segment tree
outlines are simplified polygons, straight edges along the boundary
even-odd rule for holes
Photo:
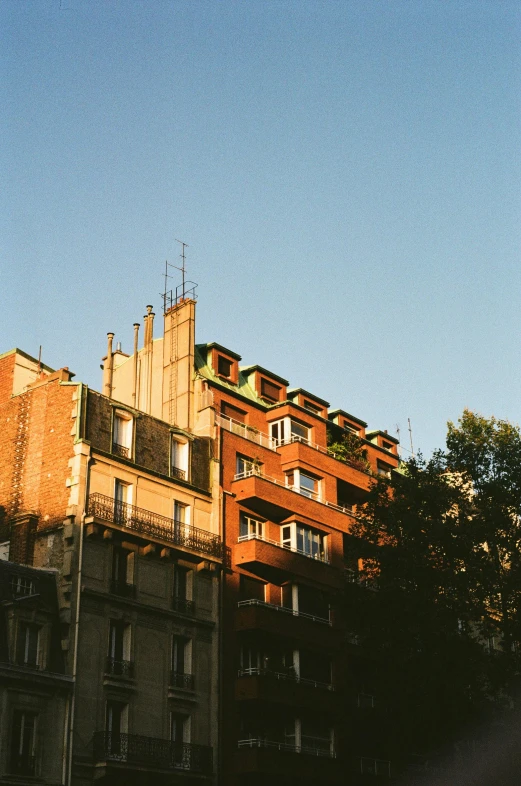
[[[408,461],[390,480],[380,477],[374,479],[369,496],[352,531],[350,550],[360,558],[360,579],[378,577],[378,593],[358,591],[346,612],[367,651],[378,659],[383,694],[396,722],[398,755],[445,749],[496,708],[508,702],[519,664],[514,644],[521,639],[521,433],[513,425],[465,411],[457,426],[449,422],[446,452],[437,452],[429,462],[420,457]]]

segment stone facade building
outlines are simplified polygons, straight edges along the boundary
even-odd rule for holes
[[[374,667],[349,631],[349,608],[360,588],[357,555],[351,551],[350,530],[358,506],[367,495],[372,475],[391,473],[398,464],[397,440],[385,432],[369,431],[362,420],[300,388],[291,389],[285,379],[259,366],[240,366],[240,355],[216,343],[195,344],[195,299],[189,295],[165,304],[163,334],[154,339],[154,312],[146,307],[143,346],[139,348],[139,325],[134,325],[134,352],[125,354],[109,332],[101,394],[74,380],[67,368],[55,373],[17,349],[0,357],[0,544],[10,561],[52,572],[57,587],[56,614],[66,688],[60,693],[65,721],[61,745],[62,780],[47,779],[43,759],[35,759],[34,771],[46,784],[217,784],[224,786],[359,784],[376,775],[389,779],[392,770],[379,713]],[[364,450],[365,459],[336,454],[333,447],[348,437]],[[12,763],[0,757],[0,783],[10,782]],[[42,723],[35,732],[39,751],[47,733]],[[2,651],[2,664],[12,664],[12,654]],[[7,747],[18,739],[2,731]],[[4,702],[4,717],[15,709]]]

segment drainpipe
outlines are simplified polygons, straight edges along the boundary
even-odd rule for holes
[[[134,342],[133,365],[133,391],[132,395],[133,403],[133,407],[137,409],[137,382],[138,360],[138,343],[139,323],[134,323]]]
[[[219,591],[219,618],[218,622],[219,638],[218,663],[218,764],[217,770],[219,786],[226,786],[224,779],[224,737],[223,733],[225,716],[224,699],[224,681],[223,677],[224,657],[224,629],[226,576],[227,572],[226,563],[226,496],[235,497],[233,493],[222,488],[223,450],[223,442],[224,430],[219,426],[219,459],[220,485],[222,489],[220,497],[221,532],[223,547],[223,561]]]
[[[73,739],[75,715],[76,685],[80,613],[81,590],[83,559],[83,537],[90,484],[90,469],[93,459],[90,455],[87,462],[87,468],[83,509],[80,522],[79,543],[79,548],[76,601],[74,633],[73,663],[72,668],[73,688],[70,712],[69,741],[69,755],[67,781],[68,786],[71,786],[72,780]]]

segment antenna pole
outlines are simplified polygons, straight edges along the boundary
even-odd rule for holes
[[[176,242],[180,243],[182,248],[180,256],[182,260],[182,266],[175,268],[182,272],[182,296],[184,300],[185,294],[185,271],[186,273],[185,262],[186,259],[185,254],[185,248],[189,247],[185,242],[180,240],[176,239]]]
[[[413,459],[414,457],[414,452],[412,436],[412,430],[410,418],[408,418],[408,427],[410,438],[411,452]]]

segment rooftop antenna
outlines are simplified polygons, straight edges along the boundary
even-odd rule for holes
[[[164,274],[165,284],[164,292],[162,294],[164,308],[163,309],[165,314],[175,305],[188,297],[196,299],[195,291],[198,285],[195,282],[186,280],[186,254],[185,250],[189,245],[183,241],[177,240],[175,241],[181,244],[181,252],[180,256],[183,264],[179,267],[165,260],[165,270]],[[177,286],[175,290],[175,298],[173,289],[168,290],[168,279],[173,277],[169,272],[169,268],[174,268],[182,272],[182,284]]]
[[[182,297],[185,298],[185,271],[186,273],[185,262],[186,259],[185,254],[185,248],[189,247],[185,242],[180,240],[176,239],[176,242],[180,243],[182,248],[180,256],[182,260],[182,267],[173,266],[182,272]]]
[[[411,421],[409,417],[408,420],[408,427],[410,438],[411,452],[413,459],[414,457],[414,452],[412,436],[412,432]]]
[[[41,359],[42,351],[42,347],[40,344],[39,349],[38,361],[37,374],[40,375],[41,373]]]

